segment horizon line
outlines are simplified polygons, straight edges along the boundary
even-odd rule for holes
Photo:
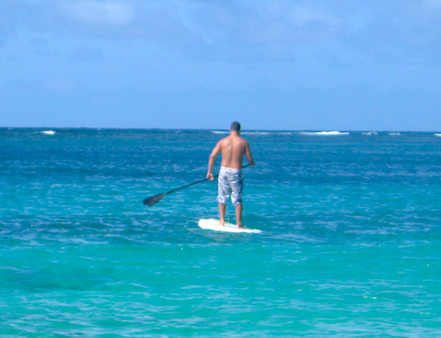
[[[183,130],[194,131],[199,130],[228,132],[230,129],[216,128],[164,128],[154,127],[150,128],[132,127],[47,127],[22,127],[4,126],[0,126],[0,130],[3,129],[35,129],[42,130],[51,129],[55,130],[66,129],[75,129],[98,130],[168,130],[172,131]],[[246,131],[269,132],[329,132],[333,131],[344,132],[396,132],[409,133],[413,132],[420,133],[440,133],[440,130],[436,131],[432,130],[428,131],[418,130],[391,130],[357,129],[352,130],[346,129],[297,129],[293,130],[287,129],[243,129],[242,132]]]

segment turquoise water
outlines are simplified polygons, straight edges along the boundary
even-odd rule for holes
[[[41,129],[5,129],[0,129],[0,334],[5,337],[262,337],[266,336],[322,337],[439,337],[441,328],[440,194],[441,182],[441,138],[432,133],[370,134],[355,133],[331,135],[291,132],[243,133],[250,142],[257,166],[245,169],[244,225],[262,230],[263,234],[235,234],[211,232],[197,227],[198,218],[217,217],[216,182],[205,182],[169,195],[152,207],[145,208],[141,202],[144,198],[204,179],[210,150],[224,134],[209,131],[56,129],[54,135],[43,134]],[[234,222],[234,212],[229,204],[228,218]]]

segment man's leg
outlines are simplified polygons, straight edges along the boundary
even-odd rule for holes
[[[225,223],[226,205],[227,204],[222,204],[220,203],[218,204],[219,206],[219,210],[220,218],[219,225],[222,225],[222,227]]]
[[[224,167],[221,167],[220,172],[219,170],[218,187],[218,195],[217,199],[219,208],[219,212],[220,216],[219,225],[225,225],[226,204],[228,200],[228,196],[230,195],[230,189]]]
[[[242,171],[238,171],[234,176],[230,182],[232,192],[231,197],[232,202],[235,207],[236,219],[236,224],[237,228],[239,228],[243,227],[242,224],[241,220],[242,216],[242,200],[243,182],[243,178]]]
[[[237,228],[241,228],[243,227],[241,222],[242,212],[242,203],[241,203],[237,205],[235,209],[236,215],[236,224]]]

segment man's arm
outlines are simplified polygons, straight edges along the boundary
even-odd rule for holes
[[[256,165],[252,156],[250,148],[249,143],[247,142],[245,150],[245,154],[247,158],[248,162],[251,166],[255,166]]]
[[[220,141],[219,141],[213,150],[209,157],[208,166],[208,171],[206,177],[207,179],[212,180],[213,180],[213,169],[215,161],[217,157],[221,152],[221,150]]]

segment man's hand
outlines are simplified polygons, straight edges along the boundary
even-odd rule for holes
[[[253,167],[257,165],[256,164],[253,160],[252,163],[249,164]]]
[[[208,172],[206,176],[207,179],[211,181],[212,180],[214,179],[213,174],[210,172]]]

